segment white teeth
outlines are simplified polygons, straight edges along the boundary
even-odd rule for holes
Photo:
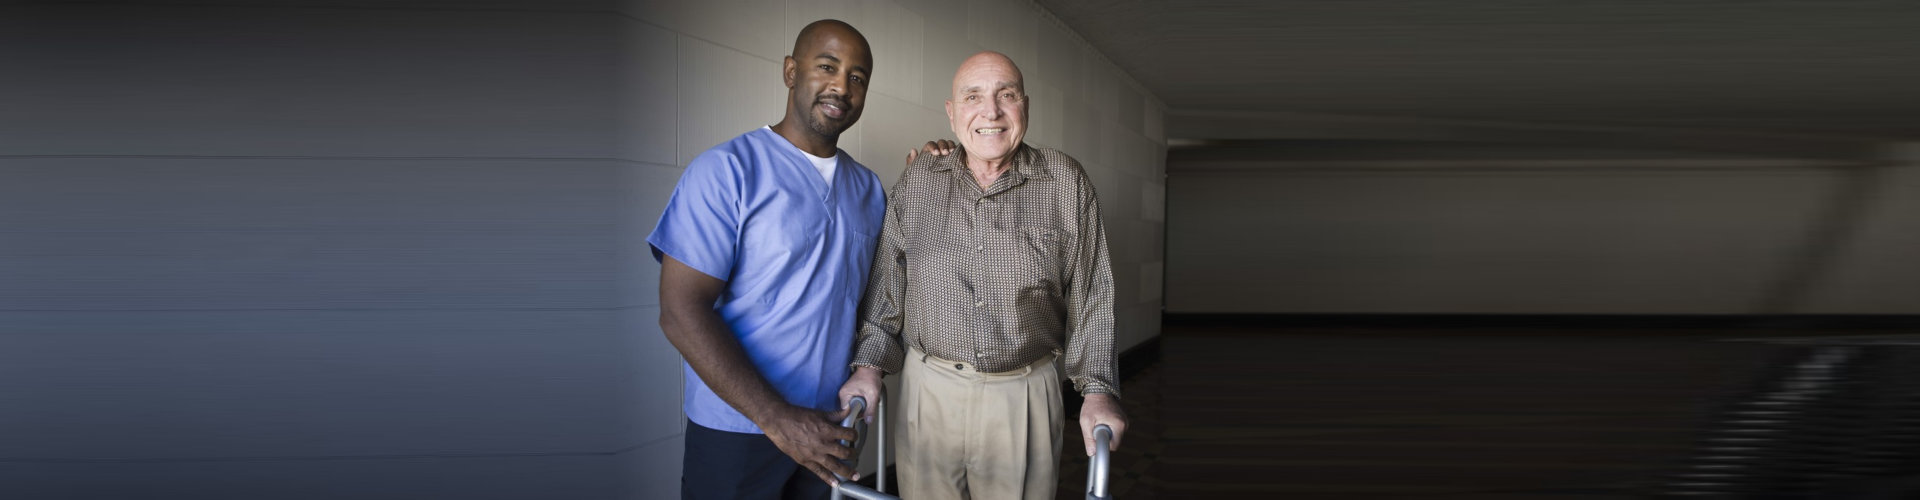
[[[976,133],[985,134],[996,134],[1001,132],[1005,129],[999,128],[983,128],[979,129],[976,129]]]

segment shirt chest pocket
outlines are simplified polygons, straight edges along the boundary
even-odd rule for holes
[[[1013,237],[1020,266],[1026,278],[1040,284],[1057,285],[1064,280],[1065,258],[1067,254],[1069,239],[1065,233],[1057,227],[1049,225],[1019,225]]]
[[[823,240],[829,222],[824,211],[818,208],[799,204],[788,203],[763,206],[749,217],[742,233],[740,251],[743,260],[740,264],[743,268],[773,270],[789,268],[795,262],[810,260],[826,246]]]

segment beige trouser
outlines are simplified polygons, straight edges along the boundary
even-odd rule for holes
[[[983,499],[1052,499],[1056,491],[1063,419],[1059,377],[1051,355],[1023,369],[1000,373],[978,373],[972,364],[932,357],[915,349],[910,351],[902,372],[900,410],[906,430],[900,434],[897,466],[902,500]]]

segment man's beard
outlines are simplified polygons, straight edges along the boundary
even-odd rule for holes
[[[844,131],[845,127],[836,129],[833,123],[825,121],[829,119],[810,111],[804,115],[808,128],[825,138],[837,140],[838,136]],[[845,98],[833,95],[819,96],[813,103],[817,105],[831,103],[843,111],[843,117],[850,128],[853,116],[853,111]]]
[[[819,117],[811,113],[807,113],[805,120],[808,128],[825,138],[836,140],[844,129],[836,129],[834,125],[824,121]]]

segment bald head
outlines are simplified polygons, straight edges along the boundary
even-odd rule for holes
[[[870,54],[870,46],[868,42],[860,32],[849,24],[835,19],[823,19],[809,24],[802,29],[796,39],[790,56],[800,59],[805,53],[810,44],[819,41],[823,41],[827,38],[841,38],[859,45],[862,52]]]
[[[953,85],[954,96],[960,96],[962,88],[962,80],[972,72],[988,71],[1012,77],[1009,83],[1014,87],[1023,91],[1023,76],[1019,69],[1009,57],[1001,53],[992,51],[983,51],[968,57],[962,62],[955,75]]]
[[[974,54],[962,62],[954,77],[952,97],[945,103],[952,130],[961,144],[969,162],[1000,163],[1009,158],[1022,142],[1027,124],[1027,103],[1022,74],[1010,58],[998,52],[987,51]]]

